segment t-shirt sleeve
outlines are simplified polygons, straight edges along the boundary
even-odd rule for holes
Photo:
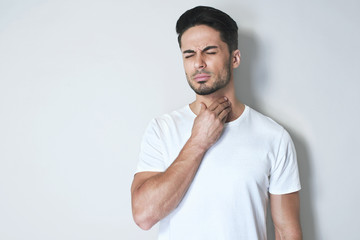
[[[286,130],[283,130],[282,136],[280,141],[278,153],[276,158],[271,169],[270,178],[269,192],[272,194],[285,194],[295,192],[301,189],[296,153],[294,145],[292,140],[290,136]]]
[[[163,155],[163,146],[160,134],[160,128],[155,118],[149,124],[143,136],[140,149],[139,160],[135,174],[136,173],[145,171],[149,171],[160,172],[165,171],[165,167]]]

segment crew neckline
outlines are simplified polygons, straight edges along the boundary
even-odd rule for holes
[[[245,104],[243,105],[245,106],[244,110],[240,116],[234,120],[230,122],[225,123],[225,127],[227,126],[231,126],[236,124],[242,121],[243,117],[244,119],[248,113],[250,108]],[[187,112],[188,110],[193,117],[194,118],[195,118],[198,116],[191,110],[190,105],[191,104],[186,105],[187,110]]]

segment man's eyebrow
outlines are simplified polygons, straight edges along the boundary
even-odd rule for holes
[[[209,47],[205,47],[202,51],[204,52],[209,50],[212,49],[218,48],[218,46],[207,46]]]
[[[205,47],[202,51],[203,52],[205,52],[209,50],[218,48],[218,46],[209,46]],[[192,50],[188,49],[188,50],[183,51],[183,54],[189,53],[193,53],[196,51]]]
[[[196,51],[192,50],[186,50],[182,52],[184,53],[182,54],[190,53],[194,53]]]

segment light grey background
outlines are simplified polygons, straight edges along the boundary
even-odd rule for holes
[[[242,53],[242,64],[235,74],[237,93],[243,102],[269,116],[285,126],[292,136],[297,148],[303,188],[301,192],[302,205],[301,214],[305,239],[320,240],[359,239],[358,216],[360,212],[359,164],[360,113],[359,109],[360,3],[354,0],[338,1],[321,0],[309,1],[214,1],[110,1],[68,0],[56,1],[36,0],[22,1],[0,0],[0,239],[8,240],[29,239],[33,240],[64,239],[70,240],[89,239],[155,239],[157,227],[145,233],[132,222],[130,203],[130,186],[137,161],[140,140],[147,124],[151,118],[180,107],[192,101],[193,95],[185,80],[174,28],[177,18],[186,10],[196,5],[210,5],[228,12],[238,23],[240,30],[240,49]]]

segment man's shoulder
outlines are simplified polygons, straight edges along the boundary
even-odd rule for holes
[[[249,117],[249,121],[251,125],[252,124],[256,126],[256,128],[262,131],[270,132],[275,133],[282,133],[284,130],[283,126],[281,125],[272,118],[252,108],[248,107],[249,109],[249,114],[248,112]]]
[[[155,118],[158,119],[162,119],[175,118],[188,115],[191,113],[188,111],[191,111],[188,105],[186,105],[182,107],[174,110],[170,112],[166,113],[163,114]]]
[[[160,128],[165,128],[174,125],[182,124],[187,122],[191,122],[195,119],[195,114],[193,113],[188,105],[182,107],[172,111],[168,113],[163,114],[153,118],[151,122],[156,125]]]

